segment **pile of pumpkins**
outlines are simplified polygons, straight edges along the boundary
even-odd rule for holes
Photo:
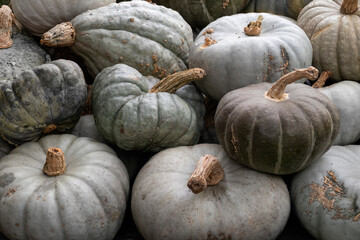
[[[223,239],[270,240],[281,239],[291,216],[296,216],[296,228],[304,228],[309,239],[326,240],[340,239],[353,240],[360,238],[360,147],[357,143],[360,138],[360,43],[357,36],[360,31],[360,13],[358,0],[221,0],[217,1],[149,0],[118,1],[112,0],[43,1],[39,0],[0,1],[0,198],[0,238],[9,239],[165,239]],[[134,221],[139,236],[119,238],[119,231],[128,225],[127,221]]]

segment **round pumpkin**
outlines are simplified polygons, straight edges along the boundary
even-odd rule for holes
[[[119,64],[105,69],[96,77],[92,87],[92,107],[97,127],[101,134],[109,141],[116,144],[122,150],[152,151],[156,152],[165,148],[183,145],[192,145],[197,142],[204,125],[203,119],[205,112],[203,97],[199,91],[192,85],[186,85],[178,90],[175,94],[166,92],[149,92],[159,79],[149,76],[144,76],[135,69],[124,64]]]
[[[299,69],[284,76],[275,83],[262,83],[250,85],[230,92],[223,97],[219,103],[215,115],[215,128],[220,143],[228,154],[238,162],[259,171],[277,174],[290,174],[301,170],[315,161],[329,149],[337,136],[340,123],[339,114],[336,107],[328,97],[317,90],[305,84],[297,83],[289,84],[303,77],[315,80],[319,73],[313,66],[305,69]]]
[[[340,81],[344,79],[358,81],[360,80],[360,68],[358,62],[353,59],[357,59],[360,46],[357,33],[360,22],[360,11],[358,11],[358,1],[350,0],[317,0],[310,3],[301,11],[297,21],[299,26],[304,30],[311,41],[313,48],[313,65],[321,71],[327,70],[332,72],[331,80]]]
[[[131,209],[136,226],[143,237],[148,240],[179,239],[276,239],[286,224],[290,211],[290,196],[284,181],[278,176],[258,172],[242,166],[233,161],[218,144],[201,144],[187,147],[183,146],[164,150],[151,158],[140,171],[136,179],[132,190]]]
[[[91,76],[94,77],[105,68],[119,63],[123,63],[135,68],[144,75],[152,75],[161,78],[172,73],[187,69],[189,52],[190,46],[193,42],[193,36],[192,29],[178,13],[171,9],[153,4],[146,1],[127,1],[116,4],[115,3],[80,14],[69,22],[58,26],[43,35],[40,43],[50,46],[71,46],[71,50],[82,58]]]
[[[129,195],[129,181],[127,171],[112,149],[106,145],[95,141],[89,138],[79,137],[68,134],[50,135],[42,138],[38,141],[25,143],[15,149],[0,160],[0,230],[10,239],[107,239],[112,240],[120,227],[125,213],[126,201]]]
[[[359,184],[360,158],[360,146],[356,145],[348,145],[346,146],[333,146],[316,162],[294,176],[291,183],[291,195],[295,211],[300,221],[305,228],[312,236],[318,240],[335,240],[339,239],[354,240],[359,239],[360,233],[360,203],[359,196],[360,188]]]
[[[87,90],[86,85],[82,71],[76,63],[68,60],[58,60],[37,66],[30,70],[25,71],[13,80],[0,80],[0,132],[3,138],[11,143],[18,144],[28,141],[35,140],[44,134],[56,130],[60,132],[65,132],[71,130],[76,124],[80,117],[81,112],[84,106],[87,95]]]
[[[198,67],[204,69],[207,74],[204,79],[195,83],[204,94],[218,101],[228,92],[241,87],[256,83],[267,82],[274,82],[283,75],[297,68],[307,67],[311,65],[312,57],[312,49],[310,41],[302,29],[297,26],[293,21],[283,17],[267,13],[244,13],[220,18],[211,23],[201,31],[196,39],[190,51],[189,62],[190,68]],[[245,34],[244,28],[251,22],[256,22],[261,26],[261,33],[257,36]],[[263,20],[261,21],[256,21],[260,16],[263,16]]]
[[[40,0],[11,0],[12,7],[17,20],[31,33],[37,36],[40,36],[47,31],[56,25],[62,22],[69,21],[78,15],[90,9],[98,8],[115,2],[115,0],[79,0],[75,1],[67,0],[54,0],[50,1]]]

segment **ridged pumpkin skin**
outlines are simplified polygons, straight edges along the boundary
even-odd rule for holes
[[[235,90],[225,95],[219,103],[215,115],[215,128],[220,143],[228,154],[238,162],[259,171],[277,174],[290,174],[301,170],[315,161],[329,149],[337,136],[340,122],[338,111],[330,99],[316,89],[304,84],[294,83],[287,86],[285,92],[290,96],[287,100],[276,102],[263,96],[273,84],[267,83],[259,83]]]
[[[114,66],[104,69],[95,79],[92,89],[92,107],[97,127],[102,135],[108,140],[124,150],[152,151],[156,152],[166,148],[182,145],[192,145],[197,142],[204,124],[203,119],[205,112],[205,108],[202,95],[193,85],[187,85],[180,89],[174,94],[164,92],[154,93],[148,93],[151,87],[159,80],[149,76],[147,77],[142,75],[135,69],[123,64],[118,64]]]
[[[349,145],[345,146],[334,146],[312,165],[293,176],[291,184],[291,195],[294,209],[300,221],[304,227],[312,236],[318,240],[336,240],[340,239],[353,240],[358,240],[360,235],[360,187],[359,183],[360,161],[360,146],[356,145]]]
[[[56,130],[60,132],[64,132],[69,130],[75,126],[83,109],[87,95],[87,90],[85,81],[82,70],[76,63],[69,60],[56,60],[33,68],[32,70],[25,71],[14,80],[0,80],[0,132],[3,138],[12,143],[16,144],[20,144],[27,141],[35,140],[44,134],[42,133],[49,131],[48,127],[53,124],[57,125]]]
[[[283,75],[297,68],[303,68],[311,65],[312,55],[312,49],[310,41],[302,29],[297,26],[294,22],[284,17],[266,13],[260,13],[264,18],[262,22],[262,30],[260,36],[247,36],[244,32],[244,28],[248,25],[250,21],[256,21],[260,14],[256,13],[248,13],[246,14],[237,14],[220,18],[211,23],[201,31],[195,40],[190,52],[189,63],[190,68],[198,67],[204,69],[207,74],[203,80],[195,83],[204,94],[218,101],[227,93],[238,88],[246,86],[251,84],[263,82],[275,82]],[[216,41],[217,42],[207,47],[203,47],[206,37]],[[205,33],[209,29],[214,29],[211,35]]]
[[[360,12],[359,10],[352,14],[341,14],[340,9],[342,1],[338,0],[316,0],[304,7],[298,18],[298,25],[304,30],[311,41],[313,48],[313,66],[317,68],[321,71],[327,70],[332,72],[331,80],[340,81],[344,79],[358,81],[360,80],[360,67],[357,60],[360,49],[360,42],[357,34],[360,30]]]
[[[115,2],[115,0],[79,0],[75,1],[67,0],[50,0],[52,1],[44,0],[12,0],[11,2],[13,10],[17,20],[31,33],[37,36],[40,36],[47,31],[59,23],[69,21],[78,15],[90,9],[93,9],[110,4]]]
[[[242,166],[233,161],[218,144],[201,144],[193,146],[185,147],[183,146],[164,150],[151,158],[140,171],[133,186],[131,204],[132,214],[138,230],[145,239],[150,240],[207,239],[232,239],[265,240],[275,239],[284,228],[290,213],[290,197],[286,186],[281,178],[277,176],[258,172]],[[198,160],[204,154],[209,154],[219,159],[225,175],[224,179],[216,185],[209,186],[202,192],[195,194],[187,187],[188,180],[194,170]]]
[[[144,75],[152,75],[156,77],[163,77],[167,75],[187,68],[190,45],[193,43],[193,36],[192,29],[176,11],[144,1],[131,1],[111,4],[97,9],[89,11],[78,16],[71,21],[76,31],[76,39],[71,49],[82,58],[90,74],[94,77],[105,68],[119,63],[123,63],[135,68]]]
[[[112,149],[106,145],[87,138],[66,134],[60,135],[50,135],[42,138],[37,142],[31,142],[23,144],[1,159],[0,164],[0,230],[10,239],[76,239],[113,239],[121,224],[125,213],[126,201],[129,195],[129,179],[125,167]],[[43,171],[48,147],[56,147],[63,150],[67,167],[62,175],[49,177]]]

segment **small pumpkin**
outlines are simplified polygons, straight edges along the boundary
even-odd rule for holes
[[[314,81],[318,76],[318,70],[312,66],[304,69],[299,69],[285,75],[274,84],[268,83],[253,84],[230,92],[223,97],[219,103],[215,115],[215,128],[220,143],[228,154],[238,162],[259,171],[277,174],[290,174],[302,170],[323,155],[331,146],[338,134],[340,122],[338,110],[331,100],[316,89],[304,84],[292,82],[304,77]]]
[[[304,7],[300,13],[297,23],[306,33],[310,39],[313,47],[313,65],[321,71],[332,71],[331,79],[335,81],[340,81],[344,79],[358,81],[360,80],[360,68],[358,62],[353,60],[358,58],[358,54],[360,46],[357,33],[360,22],[360,11],[358,11],[358,1],[350,0],[316,0]]]
[[[348,145],[346,146],[333,146],[317,161],[302,171],[294,175],[291,184],[291,195],[294,209],[300,221],[306,230],[317,240],[335,240],[340,239],[355,240],[359,239],[360,233],[360,206],[359,195],[360,189],[359,184],[360,158],[360,146],[356,145]]]
[[[187,69],[189,52],[190,46],[193,42],[193,36],[192,29],[176,11],[144,1],[124,1],[126,2],[115,3],[86,12],[77,16],[69,22],[58,25],[42,36],[41,43],[47,46],[71,46],[71,50],[82,58],[91,76],[94,77],[105,68],[120,63],[126,64],[138,70],[144,75],[152,75],[161,78],[172,73]]]
[[[0,132],[3,138],[9,142],[15,144],[20,144],[24,142],[38,139],[41,136],[54,130],[61,132],[70,131],[76,124],[80,117],[81,112],[84,106],[87,95],[86,85],[82,71],[76,63],[68,60],[58,60],[37,66],[30,70],[25,71],[14,80],[0,80]]]
[[[267,82],[274,82],[283,75],[297,68],[303,68],[311,65],[312,57],[312,49],[310,41],[302,29],[298,27],[295,23],[287,18],[267,13],[244,13],[220,18],[211,23],[202,30],[197,37],[190,51],[189,60],[189,68],[198,67],[204,69],[207,74],[203,81],[194,82],[205,95],[218,101],[228,92],[241,87],[256,83]],[[252,22],[249,29],[249,22]]]
[[[167,149],[153,156],[140,171],[136,179],[132,190],[131,207],[133,217],[138,230],[146,240],[205,239],[276,239],[286,224],[290,211],[290,196],[284,181],[278,176],[258,172],[238,164],[232,160],[218,144],[200,144],[192,146],[183,146]]]
[[[191,145],[197,142],[204,125],[203,118],[205,113],[205,109],[202,94],[192,85],[186,85],[173,94],[178,87],[179,80],[186,83],[188,80],[201,79],[204,74],[202,69],[189,70],[168,76],[160,81],[165,86],[171,87],[168,89],[160,90],[157,88],[159,80],[151,76],[144,76],[135,69],[124,64],[119,64],[105,69],[96,77],[92,87],[92,107],[97,127],[101,134],[109,141],[117,145],[120,149],[129,151],[133,150],[142,151],[151,151],[156,152],[165,148],[183,145]],[[174,90],[172,85],[177,86]],[[174,82],[168,81],[170,79],[174,80]]]
[[[120,227],[125,213],[126,201],[129,195],[129,181],[127,171],[112,149],[106,145],[87,138],[67,134],[57,135],[53,134],[42,138],[38,141],[25,143],[18,147],[0,160],[0,230],[10,239],[107,239],[112,240]]]

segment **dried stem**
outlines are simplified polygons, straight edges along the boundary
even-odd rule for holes
[[[12,11],[10,7],[6,5],[2,5],[2,7],[0,9],[0,49],[3,49],[11,47],[13,44],[13,42],[11,38],[12,31],[12,27],[13,17]]]
[[[43,45],[50,47],[63,47],[72,46],[75,41],[76,32],[75,29],[71,23],[72,22],[66,22],[59,24],[54,27],[42,35],[40,42]]]
[[[60,175],[64,173],[66,169],[66,166],[64,154],[60,148],[50,147],[47,151],[46,158],[46,162],[43,168],[44,173],[48,175],[49,176],[56,176]]]
[[[352,14],[357,11],[358,7],[358,0],[343,0],[342,4],[341,5],[340,12],[343,14]]]
[[[326,80],[330,77],[332,73],[329,71],[323,71],[318,79],[312,86],[314,88],[322,88],[325,84]]]
[[[261,32],[261,27],[263,19],[264,19],[262,15],[259,15],[257,20],[255,21],[251,21],[248,25],[247,27],[244,27],[244,31],[246,35],[251,36],[259,36]]]

